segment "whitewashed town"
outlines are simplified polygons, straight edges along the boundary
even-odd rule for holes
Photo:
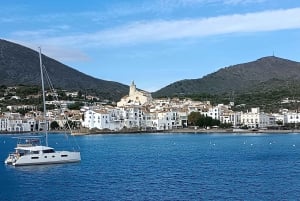
[[[132,82],[129,90],[129,94],[116,103],[116,106],[101,104],[97,104],[86,106],[82,106],[80,110],[68,110],[66,105],[74,103],[71,101],[60,101],[61,109],[48,110],[46,115],[49,129],[51,122],[57,122],[60,128],[64,127],[67,121],[72,122],[73,127],[77,129],[90,130],[94,129],[113,132],[126,130],[149,131],[169,131],[186,128],[188,127],[188,116],[193,112],[198,112],[207,117],[218,120],[224,124],[231,124],[233,129],[238,129],[244,127],[251,129],[266,129],[272,127],[278,127],[280,125],[300,123],[300,113],[283,109],[276,113],[271,114],[260,111],[260,108],[253,108],[245,112],[230,110],[234,103],[232,102],[228,105],[221,104],[213,105],[208,101],[203,102],[186,99],[181,100],[177,98],[171,99],[167,98],[161,99],[153,99],[150,93],[136,89],[136,83]],[[7,106],[8,112],[3,112],[0,117],[0,132],[28,132],[39,131],[43,126],[44,122],[42,112],[37,111],[36,106],[25,105],[21,106]],[[18,108],[29,108],[32,110],[24,115],[17,113],[9,112]],[[53,102],[49,101],[45,104],[53,104]],[[214,128],[204,128],[208,130]]]

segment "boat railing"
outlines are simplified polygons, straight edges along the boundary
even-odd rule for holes
[[[29,144],[25,143],[27,144],[19,143],[21,144],[17,144],[17,147],[27,147],[36,146],[32,144],[27,143]]]
[[[38,138],[18,138],[17,147],[26,147],[37,146],[41,144],[41,140]]]

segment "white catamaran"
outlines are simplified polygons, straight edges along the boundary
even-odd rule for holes
[[[44,126],[46,146],[42,145],[40,138],[36,137],[24,137],[18,139],[17,146],[14,153],[10,153],[5,161],[5,164],[13,165],[14,166],[35,165],[52,164],[77,162],[81,161],[80,152],[76,151],[56,151],[52,148],[48,146],[48,140],[47,125],[46,114],[45,93],[43,73],[43,69],[41,49],[39,47],[39,53],[40,65],[42,85],[43,98],[44,116]]]

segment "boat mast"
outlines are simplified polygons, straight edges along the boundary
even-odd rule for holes
[[[44,128],[43,128],[45,132],[46,138],[46,146],[48,146],[48,136],[47,127],[46,112],[45,96],[44,82],[43,73],[42,55],[41,53],[41,49],[39,46],[39,57],[40,63],[41,79],[42,85],[43,101],[43,117],[45,122],[44,124]]]

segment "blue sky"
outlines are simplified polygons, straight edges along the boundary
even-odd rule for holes
[[[300,0],[294,0],[92,0],[84,1],[74,0],[70,1],[52,0],[11,0],[7,1],[1,0],[0,9],[0,38],[19,43],[36,50],[38,46],[42,47],[43,53],[86,74],[102,79],[114,81],[129,85],[133,79],[139,88],[152,92],[179,80],[200,78],[223,67],[255,60],[259,58],[272,55],[296,61],[300,61]]]

